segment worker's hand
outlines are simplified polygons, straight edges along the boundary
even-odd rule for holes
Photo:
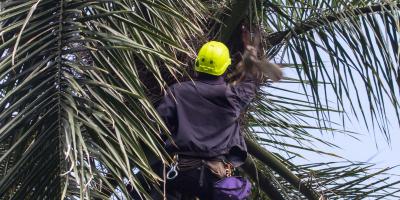
[[[247,45],[244,52],[242,56],[242,62],[240,66],[242,71],[242,73],[249,73],[256,77],[258,77],[262,74],[260,74],[258,69],[254,68],[254,64],[258,61],[257,56],[257,50],[255,47],[248,45]]]
[[[273,81],[276,82],[282,79],[283,77],[283,73],[280,66],[276,64],[272,63],[265,59],[261,59],[263,60],[258,60],[254,63],[256,67],[260,70],[269,78]]]
[[[257,59],[258,52],[256,48],[254,46],[248,45],[246,47],[246,51],[250,53],[249,54],[254,58]]]
[[[236,67],[236,71],[232,74],[231,78],[232,78],[234,84],[242,81],[250,73],[255,79],[262,80],[266,76],[273,81],[278,81],[283,78],[283,74],[280,66],[269,62],[267,59],[259,59],[258,48],[260,46],[261,40],[260,34],[260,30],[256,29],[251,34],[250,31],[246,26],[242,24],[241,28],[242,34],[242,43],[245,48],[242,56],[242,60],[238,63]]]
[[[241,63],[242,66],[238,65],[243,69],[238,69],[249,73],[250,73],[254,76],[258,77],[263,74],[265,75],[273,81],[278,81],[282,79],[283,78],[283,74],[280,66],[276,65],[277,64],[272,63],[265,59],[258,59],[257,53],[257,49],[253,46],[247,45],[245,51],[243,55],[243,63]]]

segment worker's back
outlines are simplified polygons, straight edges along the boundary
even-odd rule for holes
[[[177,147],[168,142],[166,147],[169,152],[184,155],[203,157],[213,157],[232,153],[244,160],[246,156],[246,149],[244,141],[240,134],[238,118],[243,107],[247,105],[254,95],[254,83],[250,81],[245,82],[234,87],[226,84],[222,77],[201,75],[196,81],[189,81],[175,84],[170,87],[170,93],[165,97],[164,101],[158,109],[160,115],[166,119],[167,124],[171,131],[173,140]],[[232,152],[228,151],[235,150]]]

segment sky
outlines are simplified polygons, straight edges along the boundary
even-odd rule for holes
[[[368,129],[362,118],[358,120],[353,112],[347,112],[349,118],[345,120],[346,130],[362,134],[356,137],[360,140],[356,140],[342,134],[335,134],[329,138],[332,142],[339,144],[342,149],[333,150],[338,154],[349,160],[375,163],[381,168],[397,166],[400,165],[400,129],[398,119],[389,99],[385,97],[384,102],[386,114],[389,124],[388,130],[390,139],[386,139],[383,132],[376,127],[372,128],[372,122],[369,110],[368,98],[363,81],[356,71],[350,68],[352,72],[352,77],[357,85],[356,88],[349,87],[349,92],[352,100],[355,104],[358,98],[365,109],[367,118],[367,123],[370,128]],[[397,67],[399,64],[394,55],[394,45],[388,37],[386,26],[387,22],[382,20],[381,16],[377,15],[375,19],[377,27],[375,27],[382,37],[382,42],[378,42],[375,38],[370,24],[360,26],[365,37],[369,36],[370,41],[369,46],[368,53],[375,54],[376,58],[383,67],[389,67],[385,63],[378,45],[382,43],[387,48],[393,63],[393,67]],[[354,51],[341,36],[338,32],[336,36],[338,41],[357,65],[356,58]],[[279,83],[274,86],[282,87],[286,89],[297,91],[302,93],[303,89],[300,84],[296,85],[290,84]],[[329,68],[331,63],[328,54],[324,52],[324,45],[318,48],[318,53],[321,57],[324,63],[327,63],[326,67]],[[286,68],[284,71],[286,77],[298,77],[296,70]],[[335,94],[332,89],[328,89],[327,94],[330,101],[335,102]],[[280,56],[284,63],[291,63],[289,57],[284,54]],[[341,122],[342,118],[338,115],[331,115],[332,121]],[[344,100],[345,108],[346,111],[351,111],[348,100]],[[391,171],[400,177],[400,166]],[[371,63],[376,69],[378,74],[379,72],[382,78],[382,73],[376,63]],[[315,42],[319,44],[323,44],[318,36],[314,35]],[[397,89],[396,98],[400,99],[400,92],[398,86],[393,86]],[[399,40],[400,34],[393,33],[395,39]],[[347,70],[348,66],[340,65],[341,70]],[[320,150],[332,151],[332,149],[327,147]],[[356,113],[360,116],[360,111],[356,109]],[[350,35],[355,33],[348,31]],[[363,68],[362,65],[356,68]],[[315,56],[311,52],[311,57]],[[326,71],[334,71],[330,69]],[[324,91],[320,90],[320,93]],[[358,91],[358,97],[356,91]]]
[[[390,142],[385,138],[384,133],[377,128],[368,130],[362,119],[358,120],[353,112],[347,112],[349,118],[347,119],[345,124],[346,130],[353,131],[362,135],[357,138],[361,140],[352,139],[347,136],[339,134],[334,135],[331,139],[336,143],[339,143],[343,149],[341,152],[353,158],[363,158],[359,161],[367,161],[368,159],[377,160],[381,159],[388,160],[392,160],[400,166],[400,155],[397,159],[394,153],[400,153],[400,129],[395,112],[390,106],[391,103],[386,98],[386,104],[389,105],[386,110],[389,123],[389,128]],[[273,86],[275,86],[284,88],[302,93],[303,89],[300,85],[296,86],[290,85],[285,85],[285,83],[278,83]],[[364,106],[368,106],[368,100],[363,88],[360,88],[360,94],[359,98],[364,102]],[[294,70],[288,69],[284,69],[285,76],[293,77],[295,74]],[[332,114],[331,117],[333,122],[341,122],[342,120],[341,116]],[[332,97],[331,101],[335,100],[333,91],[328,91],[328,94]],[[367,120],[370,127],[372,123],[370,117],[367,112]],[[353,96],[352,101],[356,101],[356,95],[350,95]],[[346,106],[345,110],[350,111],[350,106]],[[356,78],[355,81],[362,82]],[[349,150],[356,150],[357,154],[355,152]],[[363,150],[362,152],[358,150]]]
[[[393,170],[388,171],[394,175],[388,175],[394,180],[400,180],[400,167],[396,167],[400,165],[400,129],[395,112],[390,106],[390,102],[387,98],[384,103],[388,105],[386,110],[389,123],[389,128],[390,142],[386,139],[383,132],[376,128],[367,130],[365,123],[356,119],[354,113],[348,112],[348,119],[345,120],[346,130],[359,133],[357,137],[359,141],[343,134],[326,134],[322,135],[318,132],[313,133],[338,145],[342,148],[340,149],[327,147],[322,145],[316,144],[321,151],[332,152],[342,157],[351,161],[356,161],[372,163],[376,164],[376,169],[380,168],[395,167]],[[317,154],[305,151],[300,153],[308,159],[306,160],[300,158],[293,161],[297,164],[302,163],[323,162],[328,162],[336,159],[328,156],[320,156]],[[274,86],[291,90],[303,93],[303,88],[299,85],[280,83],[274,83]],[[363,87],[359,86],[360,100],[367,105],[368,100]],[[287,77],[296,77],[298,73],[291,69],[284,69],[284,75]],[[333,114],[331,117],[332,121],[337,122],[341,122],[342,118],[338,115]],[[335,94],[331,91],[328,91],[328,96],[334,98],[330,101],[334,101]],[[353,102],[356,100],[355,92],[352,91]],[[368,123],[370,127],[372,123],[367,113]],[[362,83],[359,77],[355,77],[355,81]],[[345,109],[350,112],[349,106],[348,105]],[[273,91],[272,89],[271,93],[275,92],[279,92],[279,90]],[[315,124],[317,122],[309,122]],[[346,100],[344,104],[348,103]],[[395,199],[391,198],[386,198],[389,199]]]

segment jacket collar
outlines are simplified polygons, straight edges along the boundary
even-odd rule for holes
[[[223,76],[218,76],[210,75],[203,73],[199,73],[196,80],[204,83],[214,85],[225,84],[225,81]]]

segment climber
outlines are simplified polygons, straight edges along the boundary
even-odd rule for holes
[[[243,136],[240,132],[240,127],[238,119],[240,114],[249,104],[255,96],[256,84],[254,70],[247,70],[248,66],[257,62],[257,51],[251,46],[246,47],[242,63],[237,64],[241,71],[246,70],[250,73],[244,73],[242,79],[234,84],[228,84],[224,79],[225,72],[231,64],[231,60],[229,50],[222,42],[210,41],[202,46],[197,56],[194,69],[197,73],[196,80],[178,83],[169,87],[166,94],[157,109],[172,135],[172,140],[166,140],[166,149],[174,158],[174,162],[167,170],[167,192],[169,196],[168,200],[186,197],[192,198],[196,197],[206,200],[214,199],[218,192],[214,186],[218,180],[231,176],[235,168],[243,164],[247,156],[246,146]],[[244,199],[249,192],[249,183],[242,180],[241,184],[245,186],[245,191],[237,191],[244,197],[238,197],[233,199]],[[182,197],[172,197],[174,193],[180,193]]]

